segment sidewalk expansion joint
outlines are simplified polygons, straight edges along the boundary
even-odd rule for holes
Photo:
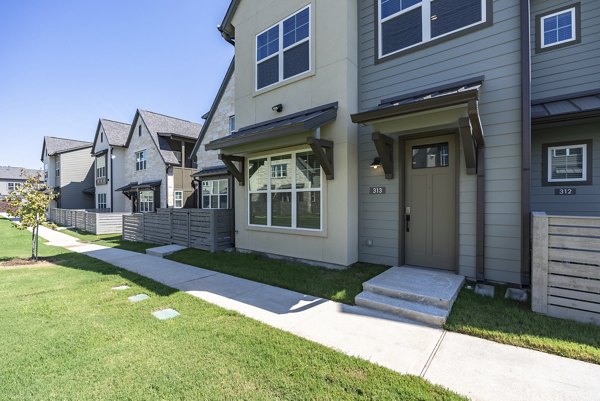
[[[425,378],[425,376],[442,343],[446,335],[447,331],[443,330],[430,355],[421,372],[419,376],[423,378]]]

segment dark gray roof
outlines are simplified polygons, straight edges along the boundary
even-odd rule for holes
[[[100,123],[101,123],[104,129],[109,145],[113,146],[124,147],[127,141],[128,136],[131,126],[130,124],[104,119],[100,119]]]
[[[5,166],[0,166],[0,179],[11,180],[25,180],[29,177],[34,176],[38,174],[43,177],[43,171],[41,170],[28,169],[19,167]]]
[[[483,75],[465,80],[427,89],[421,91],[408,93],[381,100],[378,106],[366,111],[351,115],[353,123],[363,123],[393,116],[405,114],[463,103],[467,100],[472,98],[476,99],[484,80]]]
[[[191,153],[192,157],[196,154],[199,149],[203,139],[211,124],[215,113],[217,109],[231,79],[233,75],[235,67],[235,59],[232,59],[228,69],[219,89],[217,94],[214,100],[210,110],[206,115],[205,121],[201,131],[198,139]]]
[[[192,177],[196,177],[196,178],[213,176],[220,175],[228,174],[228,169],[225,165],[221,165],[219,166],[214,166],[205,168],[199,171],[192,174]]]
[[[543,99],[532,102],[531,116],[533,120],[547,120],[559,118],[563,118],[569,116],[577,117],[590,116],[596,116],[600,115],[600,91],[596,91],[579,93],[561,97]]]
[[[149,181],[140,183],[136,182],[132,182],[126,185],[116,189],[115,191],[120,191],[125,192],[129,191],[133,189],[137,189],[152,188],[160,186],[162,182],[162,180],[156,180],[154,181]]]
[[[87,148],[92,146],[93,144],[89,142],[85,141],[74,140],[65,138],[61,138],[46,136],[44,138],[43,152],[45,151],[48,156],[50,156],[70,151]],[[44,156],[42,152],[42,161]]]
[[[135,121],[138,115],[143,120],[165,163],[172,165],[179,165],[180,163],[177,157],[169,145],[165,137],[174,137],[186,139],[195,142],[198,138],[203,125],[188,121],[144,110],[137,110]],[[128,146],[135,129],[135,127],[131,126],[125,146]]]
[[[215,150],[227,147],[260,140],[270,139],[275,137],[294,134],[313,130],[335,120],[337,116],[338,103],[336,102],[306,110],[283,117],[244,127],[229,136],[218,139],[211,142],[205,146],[205,150]]]

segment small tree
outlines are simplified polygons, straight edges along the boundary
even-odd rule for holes
[[[17,228],[23,230],[28,229],[32,229],[32,259],[38,260],[38,243],[39,225],[44,223],[47,220],[45,214],[48,209],[50,202],[57,196],[46,185],[41,183],[41,179],[40,174],[27,178],[26,182],[16,188],[5,199],[8,204],[8,208],[7,213],[11,216],[16,217],[20,219],[20,223]]]

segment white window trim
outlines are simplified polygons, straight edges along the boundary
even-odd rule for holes
[[[312,69],[312,21],[313,21],[310,4],[284,18],[277,23],[260,32],[255,36],[254,49],[255,79],[255,91],[257,92],[262,91],[281,83],[292,79],[301,75],[311,73]],[[305,9],[309,9],[309,32],[308,37],[301,40],[287,47],[284,47],[283,38],[283,22],[289,18],[305,10]],[[283,79],[284,73],[283,68],[284,64],[283,57],[284,52],[289,49],[300,45],[306,42],[309,42],[309,69],[290,77]],[[279,48],[277,52],[260,60],[257,60],[258,47],[258,37],[276,26],[279,26]],[[278,81],[272,84],[259,88],[258,87],[258,65],[276,56],[280,56],[278,60],[279,64],[278,68],[279,74]]]
[[[297,153],[313,152],[310,148],[298,150],[283,152],[249,158],[246,162],[246,180],[248,189],[246,198],[248,203],[247,218],[247,223],[249,227],[268,228],[278,230],[286,230],[316,232],[323,232],[324,211],[323,206],[324,178],[323,169],[319,165],[320,173],[320,188],[306,188],[296,189],[296,170],[295,166]],[[297,227],[297,199],[295,195],[299,192],[320,192],[320,229],[313,229]],[[292,164],[292,176],[291,181],[293,185],[291,189],[275,190],[271,189],[271,159],[278,156],[291,154]],[[277,226],[272,226],[271,205],[272,201],[270,195],[274,193],[287,193],[291,192],[292,201],[291,220],[291,227]],[[263,191],[251,191],[250,186],[249,165],[251,160],[267,159],[268,171],[267,190]],[[267,194],[267,225],[251,224],[250,219],[250,198],[251,194]]]
[[[96,157],[96,161],[95,165],[96,169],[96,178],[107,178],[107,159],[106,155],[101,155],[103,156]],[[103,167],[98,167],[98,161],[102,158],[105,162]],[[99,172],[101,170],[103,170],[104,174],[102,175],[101,176]]]
[[[146,149],[135,152],[135,162],[136,168],[135,166],[136,171],[142,171],[147,169],[147,149]],[[142,163],[143,161],[143,168],[138,168],[138,163]],[[138,155],[141,155],[139,154],[143,155],[143,159],[138,160]]]
[[[60,169],[61,171],[60,161],[58,158],[55,162],[55,177],[60,177]]]
[[[200,200],[202,208],[206,210],[213,209],[229,209],[229,197],[231,182],[229,179],[225,179],[221,178],[221,179],[210,180],[206,180],[202,181],[201,193]],[[221,185],[221,181],[227,181],[227,200],[225,206],[221,205],[221,201],[220,197],[223,195],[220,193]],[[211,183],[210,187],[211,191],[208,195],[203,193],[204,188],[203,187],[205,182],[209,182]],[[218,183],[218,190],[217,194],[213,194],[212,189],[215,181]],[[209,207],[204,207],[204,198],[208,196],[209,202]],[[212,196],[217,196],[217,208],[212,203]]]
[[[548,147],[548,151],[547,180],[549,183],[562,182],[582,182],[587,181],[587,144],[578,144],[576,145],[572,145],[558,146]],[[572,178],[552,179],[552,155],[555,150],[570,149],[574,148],[582,148],[582,178]]]
[[[402,10],[382,19],[381,14],[381,0],[377,0],[378,6],[377,16],[378,20],[378,58],[384,58],[395,54],[421,45],[430,41],[439,39],[452,34],[486,22],[487,20],[487,0],[481,0],[482,8],[482,19],[477,22],[432,38],[431,35],[431,21],[430,17],[431,11],[431,3],[435,0],[422,0],[422,2]],[[382,44],[382,25],[383,23],[400,15],[411,11],[422,6],[421,18],[422,16],[422,41],[383,55]]]
[[[568,9],[564,9],[548,15],[546,15],[540,18],[540,48],[544,49],[549,48],[577,40],[576,22],[576,9],[577,8],[573,7]],[[544,23],[546,19],[565,13],[570,11],[571,17],[571,38],[566,40],[558,41],[551,44],[545,45],[545,36]]]
[[[230,115],[228,118],[229,130],[230,135],[236,131],[236,116],[234,115]]]
[[[183,191],[179,190],[175,190],[177,191],[174,191],[174,208],[179,209],[183,208]],[[182,202],[181,203],[181,205],[179,207],[177,204],[178,201]],[[182,198],[178,199],[177,195],[180,194]]]
[[[105,193],[99,193],[96,198],[97,202],[96,206],[98,210],[99,209],[106,209],[108,204],[107,199],[107,194]],[[103,202],[100,201],[100,197],[103,196]],[[103,203],[104,205],[104,207],[99,206]]]
[[[138,212],[145,213],[150,213],[154,211],[154,205],[155,201],[154,197],[155,195],[153,190],[144,190],[139,192],[138,208]],[[141,194],[144,192],[150,192],[151,194],[151,199],[148,203],[147,201],[142,202],[142,198]],[[145,207],[143,211],[142,209],[142,204],[148,204],[149,206],[149,210],[144,210],[146,209]]]

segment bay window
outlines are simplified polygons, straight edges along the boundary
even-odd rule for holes
[[[248,221],[250,225],[299,229],[319,230],[323,227],[321,222],[322,214],[322,174],[321,169],[312,151],[301,151],[248,160],[248,166],[249,212]]]
[[[229,179],[221,179],[219,180],[202,181],[202,209],[228,209],[228,197]]]

